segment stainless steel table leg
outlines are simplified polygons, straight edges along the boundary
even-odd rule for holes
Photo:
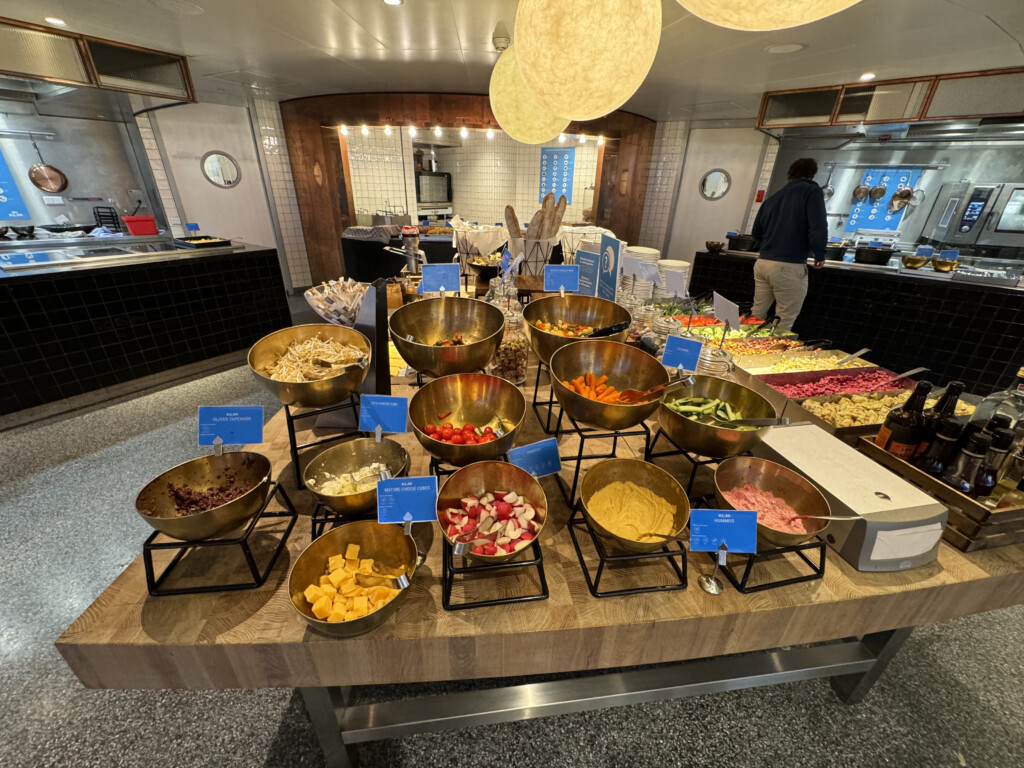
[[[347,689],[314,687],[312,688],[299,688],[323,754],[327,768],[351,768],[352,765],[341,733],[340,716],[344,711],[347,701]]]
[[[856,704],[861,701],[884,671],[899,649],[912,632],[912,628],[904,628],[865,635],[860,642],[876,656],[876,661],[868,671],[862,673],[832,677],[831,685],[842,702],[848,704]]]

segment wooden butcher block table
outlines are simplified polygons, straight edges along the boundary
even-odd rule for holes
[[[818,677],[829,677],[844,701],[859,701],[913,627],[1024,603],[1024,545],[962,555],[943,543],[936,563],[900,573],[859,573],[829,549],[824,578],[747,595],[729,587],[715,597],[697,587],[697,575],[711,571],[711,561],[705,553],[689,553],[687,568],[689,587],[685,590],[596,599],[588,590],[566,523],[570,514],[552,476],[543,480],[551,516],[540,538],[549,597],[542,601],[447,612],[441,607],[442,538],[433,525],[418,524],[415,537],[428,554],[395,614],[367,635],[337,640],[311,632],[290,603],[286,585],[289,568],[310,540],[311,494],[294,489],[283,411],[267,424],[264,444],[249,447],[265,454],[301,514],[284,551],[263,587],[246,591],[155,597],[148,595],[142,557],[136,559],[61,636],[56,645],[81,682],[91,688],[206,689],[300,687],[330,766],[348,766],[347,743]],[[521,678],[491,689],[355,706],[358,686],[505,677]],[[455,590],[458,599],[478,599],[538,590],[536,568],[521,568],[475,579]],[[614,573],[617,587],[648,583],[650,567],[668,569],[663,561],[655,566],[617,566]],[[395,436],[413,456],[410,475],[426,475],[428,458],[411,434]],[[760,566],[767,578],[788,578],[796,568],[785,556]],[[619,440],[618,455],[643,457],[639,437]],[[521,445],[544,437],[530,408]],[[229,557],[204,557],[208,572],[237,567]],[[679,457],[657,462],[679,477],[689,465]],[[263,533],[270,541],[285,525],[271,519]],[[522,677],[541,674],[557,676],[539,683]],[[560,679],[559,674],[593,670],[593,674]],[[666,665],[638,670],[617,669],[651,664]],[[394,394],[411,394],[411,388],[397,385]],[[564,451],[577,437],[561,437]]]

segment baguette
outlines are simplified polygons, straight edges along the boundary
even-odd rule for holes
[[[551,226],[553,222],[555,211],[555,201],[554,194],[549,192],[543,199],[541,208],[543,215],[541,225],[541,233],[538,239],[550,240],[551,234]]]
[[[508,234],[511,239],[522,239],[522,235],[520,225],[514,209],[511,205],[506,205],[505,212],[505,218]]]
[[[559,199],[553,215],[552,229],[549,235],[549,238],[557,235],[559,231],[567,206],[567,199],[563,194]]]
[[[534,215],[525,234],[526,239],[536,240],[543,239],[542,225],[544,209],[540,207]]]

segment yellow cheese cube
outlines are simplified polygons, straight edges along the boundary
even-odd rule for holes
[[[366,575],[373,575],[372,567],[374,562],[373,559],[363,559],[359,561],[358,573]]]
[[[320,589],[323,595],[327,596],[333,599],[337,594],[337,590],[332,584],[328,584],[321,587]]]
[[[369,611],[368,607],[362,610],[355,608],[350,612],[356,614],[357,617],[362,617],[368,615]]]
[[[330,556],[328,566],[328,571],[334,571],[341,568],[345,567],[345,557],[341,555]]]
[[[368,601],[368,597],[364,595],[365,596],[356,596],[353,601],[353,610],[366,614],[369,608]]]
[[[346,611],[340,611],[334,610],[327,618],[328,623],[339,623],[345,621]]]
[[[339,590],[343,595],[348,596],[354,595],[362,592],[362,587],[359,586],[353,578],[350,582],[342,585]]]
[[[343,570],[335,570],[330,573],[329,578],[331,584],[338,590],[340,584],[352,578],[350,574],[348,574]]]
[[[358,571],[359,566],[360,562],[358,558],[353,558],[351,559],[346,559],[346,566],[350,571],[354,573]]]
[[[328,575],[322,575],[319,580],[319,584],[322,588],[325,584],[330,584],[330,580]]]
[[[333,607],[333,601],[328,597],[324,596],[317,600],[312,607],[312,612],[317,618],[322,620],[327,618],[332,611]]]
[[[315,585],[309,585],[304,592],[305,599],[310,603],[314,603],[323,596],[321,589]]]
[[[360,545],[352,543],[349,543],[346,549],[345,558],[348,559],[358,559],[360,550]]]
[[[336,612],[340,610],[343,614],[352,607],[352,598],[341,596],[339,596],[334,599],[333,610]]]
[[[346,613],[345,618],[346,621],[351,621],[360,618],[360,615],[354,611],[351,610]]]

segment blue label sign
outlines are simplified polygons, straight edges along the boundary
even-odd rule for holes
[[[890,213],[890,204],[892,196],[902,188],[916,188],[921,174],[921,168],[892,167],[890,168],[869,168],[864,171],[859,184],[873,188],[881,185],[885,187],[885,194],[875,201],[868,195],[862,200],[854,201],[843,231],[854,234],[857,230],[894,232],[899,229],[904,215],[909,208],[905,207]]]
[[[190,222],[186,222],[185,225],[186,230],[190,232],[199,232],[200,230],[198,223]]]
[[[941,249],[939,253],[939,258],[942,260],[957,260],[959,255],[959,249]]]
[[[690,520],[690,550],[717,552],[720,545],[724,543],[729,553],[756,553],[757,524],[757,515],[756,511],[704,509],[692,509]]]
[[[436,508],[438,490],[437,477],[433,476],[396,478],[380,481],[377,485],[377,509],[378,523],[428,522],[437,521]]]
[[[460,291],[460,268],[458,264],[423,264],[422,269],[422,279],[421,284],[423,292]]]
[[[258,444],[263,442],[263,420],[264,412],[262,406],[199,406],[199,445],[214,445],[216,438],[220,438],[221,442],[226,445]]]
[[[588,296],[597,296],[598,285],[600,274],[600,255],[582,250],[577,250],[575,260],[579,270],[579,293]]]
[[[554,437],[527,445],[510,449],[508,453],[510,462],[528,472],[535,477],[539,477],[560,472],[561,468],[561,463],[557,441]]]
[[[407,431],[408,399],[404,397],[364,394],[360,400],[359,431],[374,432],[379,425],[383,432],[394,433],[403,433]]]
[[[576,265],[544,265],[544,291],[557,291],[564,290],[570,292],[578,292],[580,285],[580,268]]]
[[[506,246],[503,250],[501,258],[499,264],[500,268],[503,272],[508,270],[511,263],[512,258],[511,253]]]
[[[541,149],[540,168],[540,182],[539,201],[543,203],[543,198],[549,193],[553,193],[556,199],[564,195],[568,204],[572,205],[572,195],[574,171],[575,153],[575,147],[545,147]]]
[[[934,247],[922,245],[917,248],[915,255],[927,258],[931,258],[934,254],[935,251]]]
[[[682,368],[688,371],[695,371],[703,345],[701,341],[670,335],[667,339],[662,358],[662,365],[671,368]]]
[[[597,297],[611,301],[615,301],[619,276],[619,261],[622,242],[606,234],[601,236],[600,249],[599,276],[597,290]]]
[[[28,211],[1,150],[0,151],[0,221],[23,221],[29,219]]]

